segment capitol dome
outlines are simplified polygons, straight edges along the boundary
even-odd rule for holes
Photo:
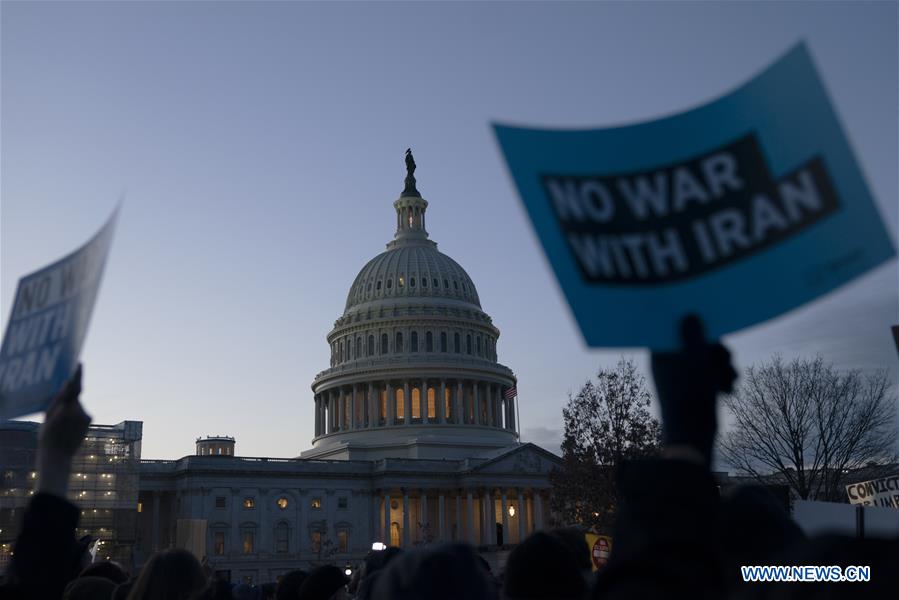
[[[407,152],[407,174],[404,191],[394,203],[396,231],[386,250],[365,263],[350,287],[344,310],[327,337],[331,350],[330,368],[317,374],[312,385],[315,409],[315,433],[312,450],[302,453],[305,458],[377,459],[390,457],[429,458],[471,457],[518,443],[514,402],[516,379],[512,371],[497,361],[496,347],[499,331],[482,309],[476,287],[464,269],[450,257],[440,252],[426,230],[427,201],[417,191],[412,154]]]

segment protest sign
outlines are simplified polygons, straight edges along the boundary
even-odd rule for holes
[[[118,213],[117,207],[102,229],[82,247],[58,261],[20,279],[0,351],[0,421],[46,409],[53,396],[76,369],[99,287],[114,231]]]
[[[587,544],[591,551],[591,567],[592,571],[596,571],[605,567],[608,563],[611,551],[612,538],[608,536],[591,533],[585,533],[585,537]]]
[[[712,338],[770,319],[830,291],[891,258],[895,251],[805,45],[800,44],[756,77],[729,94],[693,110],[636,125],[584,130],[552,130],[493,125],[522,201],[589,346],[645,346],[662,351],[677,347],[677,324],[686,313],[699,314]]]
[[[847,492],[850,504],[883,507],[899,508],[899,475],[894,475],[873,480],[846,485]]]

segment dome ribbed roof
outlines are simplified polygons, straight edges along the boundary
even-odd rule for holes
[[[479,298],[472,280],[462,267],[450,257],[438,251],[434,243],[395,246],[371,259],[361,270],[351,286],[346,303],[345,312],[364,303],[391,299],[424,297],[450,299],[475,305],[480,308]]]

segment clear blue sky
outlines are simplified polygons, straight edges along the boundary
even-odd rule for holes
[[[85,351],[85,402],[98,423],[144,420],[144,458],[170,458],[190,454],[196,435],[235,434],[240,455],[294,456],[309,446],[313,430],[311,380],[330,363],[325,335],[341,312],[356,271],[391,238],[394,222],[391,204],[402,189],[404,149],[415,148],[419,188],[430,203],[428,226],[439,248],[465,266],[500,331],[499,358],[518,374],[524,439],[558,450],[562,404],[601,365],[613,365],[622,351],[587,350],[525,216],[488,125],[491,120],[549,126],[599,126],[643,120],[689,108],[723,93],[752,76],[800,39],[808,42],[895,241],[897,216],[897,3],[394,4],[230,3],[1,3],[0,318],[5,324],[18,277],[66,253],[94,234],[123,191],[127,197]],[[887,328],[898,320],[895,260],[854,283],[800,310],[727,339],[742,366],[779,352],[788,357],[819,352],[842,367],[896,367],[896,354]]]

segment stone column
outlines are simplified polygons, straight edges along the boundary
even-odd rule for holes
[[[242,501],[239,488],[231,488],[231,538],[230,543],[231,549],[231,553],[238,555],[242,553],[242,543],[239,526],[240,520],[239,516],[240,506]]]
[[[488,509],[487,513],[489,521],[488,524],[488,534],[487,539],[489,544],[496,545],[498,542],[496,533],[497,515],[496,517],[495,501],[493,489],[487,489],[487,495]]]
[[[387,407],[386,421],[386,425],[391,426],[395,424],[396,415],[395,406],[395,399],[393,396],[393,387],[389,380],[386,384],[386,395],[387,399],[386,403]]]
[[[438,541],[442,542],[446,542],[446,518],[445,495],[441,489],[438,498]]]
[[[422,527],[422,541],[427,542],[426,536],[429,531],[430,533],[430,526],[428,510],[427,489],[421,489],[420,494],[420,515]]]
[[[403,523],[402,540],[403,548],[407,550],[410,548],[410,537],[409,528],[410,524],[409,505],[409,498],[407,489],[402,489],[403,497]]]
[[[444,424],[447,422],[446,415],[446,380],[441,378],[439,381],[439,386],[437,389],[439,393],[436,400],[436,413],[439,424]]]
[[[462,508],[462,496],[460,490],[456,490],[456,515],[455,519],[456,527],[456,536],[452,541],[460,542],[465,539],[464,535],[462,515],[463,515]]]
[[[494,408],[495,400],[493,392],[493,385],[488,383],[486,387],[487,397],[487,406],[488,410],[487,415],[487,426],[495,426],[494,417],[495,413]]]
[[[501,487],[501,506],[503,530],[503,543],[508,545],[511,541],[511,534],[509,524],[508,504],[507,499],[506,490]]]
[[[152,492],[152,523],[151,546],[152,551],[158,551],[160,543],[159,538],[160,525],[159,524],[160,513],[159,498],[159,492]]]
[[[475,537],[474,520],[474,502],[471,490],[467,490],[467,528],[466,535],[468,542],[473,545],[477,545],[477,541]]]
[[[391,523],[390,514],[391,509],[390,506],[390,497],[389,493],[385,493],[383,498],[384,504],[383,524],[384,526],[383,543],[387,545],[391,545],[391,536],[390,527]]]
[[[404,383],[404,423],[408,426],[411,422],[411,404],[410,383],[407,379]]]
[[[319,423],[318,419],[319,411],[319,402],[318,395],[314,395],[314,437],[319,437]]]
[[[351,390],[351,396],[350,405],[351,411],[349,423],[349,429],[352,430],[356,429],[357,419],[357,384],[352,384]]]
[[[509,399],[509,409],[510,429],[516,432],[515,411],[515,406],[516,398]]]
[[[535,530],[543,530],[543,507],[542,503],[541,492],[538,488],[533,491],[534,497],[534,524]]]
[[[338,416],[337,423],[338,421],[337,430],[343,432],[346,428],[346,397],[343,386],[340,386],[338,392],[338,410],[337,412]]]
[[[525,523],[527,516],[524,494],[522,488],[518,488],[518,544],[524,541],[526,534],[525,527]]]
[[[472,381],[472,388],[474,407],[474,423],[479,425],[483,424],[481,415],[483,398],[481,396],[479,383],[476,381]]]
[[[463,424],[465,417],[463,398],[463,385],[461,381],[457,380],[455,397],[453,399],[453,422],[457,424]]]

